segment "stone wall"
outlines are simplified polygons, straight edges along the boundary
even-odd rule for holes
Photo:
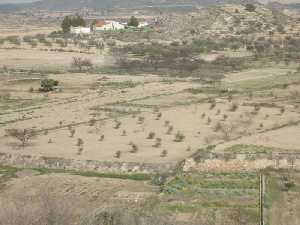
[[[194,156],[187,159],[183,162],[183,170],[187,172],[190,171],[199,171],[203,172],[210,171],[220,172],[245,171],[252,171],[259,170],[267,168],[280,169],[291,169],[300,170],[300,154],[296,153],[273,153],[257,154],[253,153],[249,154],[244,154],[240,153],[238,154],[230,154],[230,158],[225,154],[212,153],[204,156]]]
[[[3,165],[31,168],[40,168],[57,169],[61,169],[79,171],[87,171],[103,173],[157,173],[168,172],[174,169],[176,165],[169,163],[160,164],[142,163],[120,162],[110,162],[91,160],[81,160],[69,159],[50,157],[37,156],[14,154],[4,153],[0,153],[0,164]]]

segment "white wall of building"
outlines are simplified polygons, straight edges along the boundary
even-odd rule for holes
[[[91,33],[91,28],[89,27],[71,27],[70,29],[70,33],[75,34],[87,34]]]

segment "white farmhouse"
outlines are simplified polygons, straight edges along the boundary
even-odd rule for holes
[[[91,28],[89,27],[71,27],[70,29],[70,33],[75,34],[87,34],[91,33]]]
[[[106,20],[108,21],[99,20],[97,21],[96,22],[94,26],[94,31],[98,31],[115,30],[121,30],[125,29],[125,26],[122,24],[116,21]]]

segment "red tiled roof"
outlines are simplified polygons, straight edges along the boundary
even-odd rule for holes
[[[106,21],[102,20],[97,20],[95,24],[95,27],[101,27],[107,24]]]

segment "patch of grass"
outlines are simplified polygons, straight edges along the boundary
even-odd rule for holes
[[[214,189],[218,190],[222,189],[230,192],[230,190],[248,190],[252,189],[254,190],[258,189],[259,185],[259,181],[257,175],[250,173],[226,173],[222,174],[206,173],[192,173],[188,174],[184,174],[178,175],[170,182],[164,187],[164,192],[172,194],[178,193],[185,194],[194,194],[203,192],[204,189]]]
[[[207,202],[187,203],[176,203],[171,204],[171,203],[163,205],[163,207],[171,211],[184,212],[188,213],[189,212],[193,212],[198,209],[205,208],[235,208],[237,209],[241,207],[241,205],[236,205],[232,204],[231,205],[229,201],[215,201],[213,202]],[[257,209],[257,205],[255,204],[251,204],[247,205],[242,205],[243,209]]]
[[[77,175],[87,177],[91,177],[108,178],[121,179],[130,180],[143,181],[147,181],[151,180],[153,175],[152,174],[134,173],[130,174],[112,173],[105,173],[93,172],[85,171],[87,172],[81,171],[63,170],[58,169],[38,168],[33,168],[33,170],[35,170],[39,172],[41,174],[62,173],[64,173],[72,175]]]
[[[261,146],[255,145],[251,145],[237,144],[239,145],[234,145],[227,148],[223,150],[226,151],[224,152],[237,154],[242,153],[247,153],[264,154],[270,154],[274,151],[278,151],[279,149],[271,147]],[[282,151],[284,151],[283,149]]]
[[[16,174],[20,169],[14,167],[8,166],[6,166],[0,165],[0,185],[5,182],[12,178],[15,178],[16,176]]]
[[[103,88],[111,90],[116,89],[117,89],[134,88],[140,85],[144,85],[143,84],[142,82],[136,82],[129,80],[127,81],[121,81],[123,82],[116,81],[112,81],[99,84],[99,88]]]

